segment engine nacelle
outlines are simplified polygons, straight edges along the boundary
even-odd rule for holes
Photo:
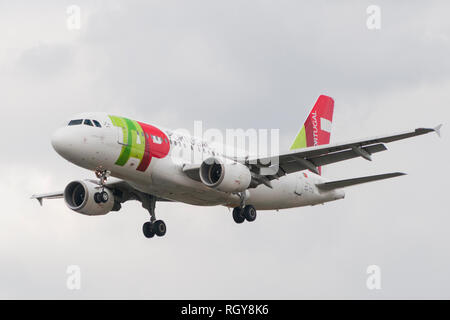
[[[250,185],[252,179],[250,170],[244,165],[240,163],[225,159],[221,159],[212,157],[205,160],[200,167],[200,180],[207,186],[225,192],[240,192],[246,190]]]
[[[94,199],[94,194],[100,191],[100,186],[87,180],[83,181],[73,181],[69,183],[66,187],[64,191],[64,199],[67,206],[71,209],[79,213],[87,215],[103,215],[109,213],[113,209],[114,203],[114,197],[111,191],[105,188],[104,192],[105,191],[108,195],[108,200],[104,202],[97,203]]]

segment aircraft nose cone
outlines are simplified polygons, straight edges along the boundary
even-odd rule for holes
[[[55,151],[62,156],[65,157],[67,153],[69,150],[69,143],[66,128],[60,128],[54,132],[51,138],[51,143]]]
[[[51,138],[51,143],[54,149],[58,152],[58,148],[59,149],[62,142],[62,136],[60,131],[62,131],[59,128],[58,130],[54,132]]]

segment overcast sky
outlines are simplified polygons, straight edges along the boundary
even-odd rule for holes
[[[448,168],[449,149],[447,129],[450,103],[450,3],[443,1],[241,1],[4,1],[0,3],[0,103],[2,109],[0,175],[0,298],[205,298],[265,298],[269,299],[328,298],[450,298],[450,214],[447,203],[449,179]],[[140,228],[149,216],[137,201],[124,204],[121,211],[98,217],[86,217],[69,210],[62,200],[46,201],[43,208],[29,198],[30,194],[62,190],[70,180],[94,177],[90,172],[70,164],[55,153],[50,144],[50,136],[70,115],[86,111],[105,111],[168,127],[193,129],[194,120],[202,120],[204,128],[280,128],[281,146],[287,148],[319,94],[330,94],[335,100],[332,142],[336,142],[444,123],[442,140],[433,134],[388,145],[389,151],[374,155],[374,162],[357,159],[323,168],[325,176],[335,179],[395,171],[407,172],[408,176],[347,189],[346,199],[316,207],[260,212],[255,223],[236,224],[225,207],[196,207],[179,203],[157,204],[157,216],[165,221],[169,230],[164,238],[145,239]],[[377,264],[381,269],[382,290],[366,289],[366,267]],[[81,290],[66,289],[66,267],[77,264],[81,269]],[[366,8],[373,3],[381,8],[381,30],[368,30]],[[81,30],[68,30],[66,7],[75,4],[81,9]]]

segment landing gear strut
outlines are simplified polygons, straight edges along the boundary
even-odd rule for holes
[[[142,200],[142,206],[148,210],[150,214],[150,221],[144,223],[142,228],[145,238],[151,238],[156,235],[160,237],[165,236],[167,230],[164,221],[160,220],[156,220],[155,209],[156,201],[156,197],[146,194]]]
[[[109,198],[109,197],[108,193],[104,191],[106,181],[109,176],[111,172],[107,170],[100,166],[95,170],[95,174],[99,181],[100,188],[100,192],[96,192],[94,195],[94,199],[96,203],[104,203],[108,202]]]
[[[239,224],[243,223],[246,220],[250,222],[254,221],[257,217],[257,213],[255,207],[251,205],[246,205],[245,202],[245,197],[244,193],[239,193],[240,199],[240,206],[234,208],[232,216],[234,221]]]

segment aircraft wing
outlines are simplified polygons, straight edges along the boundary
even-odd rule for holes
[[[129,183],[124,180],[110,177],[104,186],[111,190],[121,191],[117,195],[119,201],[122,203],[129,200],[139,200],[139,194],[141,192],[132,187]],[[49,193],[41,194],[35,194],[31,196],[31,199],[37,199],[41,206],[43,205],[43,199],[56,199],[64,197],[64,191],[60,191],[58,192]],[[163,198],[157,197],[156,201],[173,201]],[[98,180],[88,179],[87,181],[98,184]]]
[[[250,159],[245,159],[245,164],[251,167],[256,166],[260,172],[259,174],[270,180],[276,179],[286,174],[308,169],[314,172],[318,172],[317,167],[358,157],[362,157],[370,162],[372,154],[383,151],[387,149],[384,143],[388,143],[432,132],[436,132],[440,137],[440,132],[441,124],[435,128],[418,128],[413,130],[391,135],[380,136],[359,140],[355,140],[347,142],[310,147],[296,150],[273,157],[269,157]]]
[[[43,202],[43,199],[54,199],[63,198],[63,191],[59,191],[61,192],[57,192],[42,194],[33,194],[31,197],[31,199],[37,199],[41,206],[42,206]]]

